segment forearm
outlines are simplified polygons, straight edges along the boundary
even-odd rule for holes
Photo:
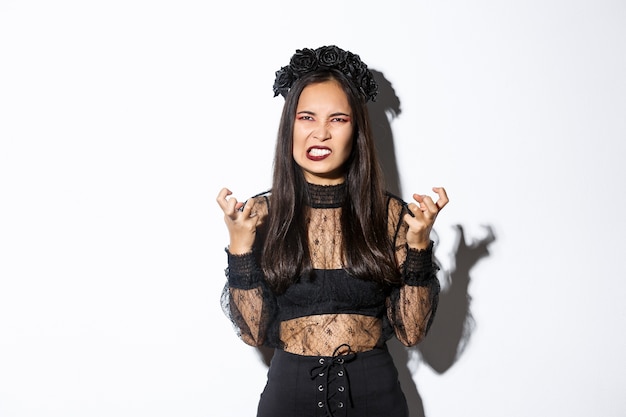
[[[393,291],[389,301],[388,314],[393,325],[397,338],[405,345],[412,346],[420,342],[426,335],[436,312],[440,287],[439,282],[436,275],[438,268],[433,258],[433,246],[432,241],[425,250],[407,249],[406,259],[402,267],[403,285]]]
[[[264,343],[267,327],[269,323],[269,314],[268,303],[271,296],[264,283],[262,271],[258,266],[254,256],[251,252],[243,254],[231,254],[228,250],[228,267],[226,271],[228,283],[228,312],[231,320],[238,330],[239,335],[244,342],[253,346],[259,346]]]

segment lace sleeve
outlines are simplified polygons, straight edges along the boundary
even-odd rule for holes
[[[236,333],[245,343],[255,347],[264,345],[273,347],[276,339],[273,321],[276,303],[275,296],[267,286],[261,269],[254,251],[240,255],[234,255],[226,250],[228,261],[228,267],[225,271],[227,281],[221,294],[221,305],[224,312],[232,323]],[[257,241],[254,246],[259,246]]]
[[[247,344],[253,346],[259,346],[268,344],[269,339],[268,335],[274,311],[275,299],[272,293],[265,284],[262,273],[252,252],[242,255],[233,255],[228,252],[228,267],[226,271],[227,282],[222,292],[221,303],[223,311],[231,321],[238,336]]]
[[[405,203],[391,198],[389,206],[389,227],[393,239],[397,264],[402,275],[403,283],[400,287],[393,288],[387,301],[387,314],[396,336],[400,342],[407,346],[413,346],[420,342],[425,336],[433,321],[437,307],[440,288],[439,282],[436,275],[438,268],[433,256],[433,241],[425,250],[417,250],[409,248],[406,242],[406,234],[409,227],[403,219],[408,210]]]

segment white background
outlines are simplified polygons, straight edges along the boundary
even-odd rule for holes
[[[622,1],[370,1],[320,2],[264,1],[215,2],[183,0],[33,1],[3,0],[0,11],[0,417],[164,417],[253,416],[267,369],[257,351],[238,340],[220,308],[219,297],[224,281],[226,230],[214,198],[222,186],[228,186],[242,199],[268,188],[276,129],[283,100],[271,92],[274,74],[298,48],[334,44],[357,53],[392,84],[402,111],[390,121],[404,199],[438,184],[447,187],[451,200],[436,225],[443,276],[455,270],[456,225],[463,226],[468,247],[485,240],[490,226],[495,238],[484,257],[471,266],[468,290],[474,326],[465,349],[444,370],[433,368],[412,349],[408,366],[423,402],[423,410],[413,403],[412,416],[581,416],[623,417],[626,413],[626,322],[624,186],[626,146],[626,4]],[[446,334],[441,321],[432,328]]]

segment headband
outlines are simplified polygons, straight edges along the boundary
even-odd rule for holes
[[[342,72],[353,84],[359,91],[366,101],[370,100],[374,101],[378,92],[378,86],[366,64],[362,62],[359,56],[336,46],[321,46],[315,50],[307,48],[296,50],[295,54],[291,57],[289,65],[283,67],[275,73],[276,77],[273,85],[274,97],[281,95],[285,97],[295,81],[308,73],[333,69]]]

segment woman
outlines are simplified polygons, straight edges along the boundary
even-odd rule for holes
[[[425,336],[435,314],[439,289],[430,235],[437,213],[449,202],[444,188],[432,188],[438,196],[436,204],[429,196],[414,194],[415,202],[408,204],[385,191],[371,133],[366,101],[375,99],[377,87],[370,72],[357,55],[334,46],[297,50],[288,65],[277,71],[274,92],[286,98],[278,133],[271,190],[248,199],[245,203],[237,201],[226,187],[217,196],[229,233],[227,281],[221,302],[240,336],[247,345],[275,347],[266,385],[259,402],[257,417],[358,416],[408,416],[407,403],[385,342],[395,335],[406,346],[415,345]]]

